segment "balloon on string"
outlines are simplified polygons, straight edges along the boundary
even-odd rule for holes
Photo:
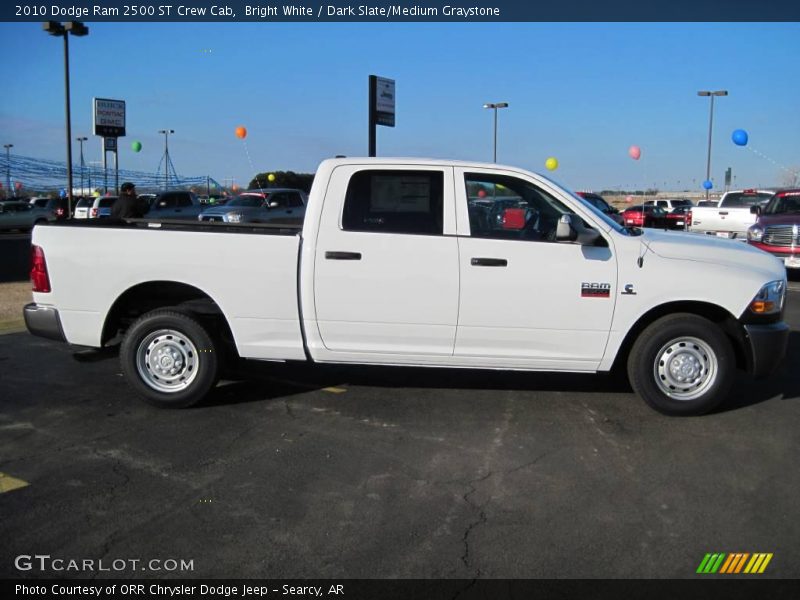
[[[236,184],[233,184],[232,186],[232,190],[235,192],[237,192],[239,188],[240,187]]]
[[[641,156],[641,150],[639,146],[633,145],[629,147],[628,151],[628,155],[634,160],[639,160]]]
[[[559,164],[558,160],[554,157],[548,157],[545,162],[545,166],[548,170],[553,171],[557,169],[559,165]]]
[[[20,182],[15,182],[14,186],[16,190],[20,190],[23,186],[24,185]]]
[[[738,146],[746,146],[748,142],[749,137],[747,131],[740,129],[735,129],[732,134],[732,141]]]
[[[235,130],[235,134],[237,138],[242,139],[246,138],[247,134],[247,129],[243,126],[237,126]]]
[[[628,195],[627,197],[626,195],[625,202],[628,203],[632,203],[634,199],[632,195]]]
[[[271,174],[268,174],[267,178],[269,182],[274,182],[276,178],[274,174],[273,173],[269,173]]]
[[[710,180],[706,180],[704,181],[703,181],[702,185],[704,189],[708,190],[712,189],[713,185],[712,181]]]
[[[142,146],[141,142],[137,141],[133,141],[131,145],[131,149],[135,152],[140,152],[142,148]]]

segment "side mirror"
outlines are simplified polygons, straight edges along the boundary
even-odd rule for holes
[[[599,239],[600,235],[597,230],[584,226],[582,220],[574,215],[570,214],[565,214],[560,217],[556,231],[556,241],[576,241],[581,245],[593,245]]]
[[[760,215],[762,211],[762,207],[759,205],[754,205],[750,207],[750,213],[756,215]]]
[[[279,207],[279,203],[276,201],[272,201],[268,203],[268,207],[271,208],[277,208]]]

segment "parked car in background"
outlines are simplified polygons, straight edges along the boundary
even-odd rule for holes
[[[34,197],[29,200],[29,203],[34,206],[40,208],[45,208],[45,207],[50,199],[49,197]]]
[[[678,206],[666,214],[667,222],[667,228],[670,229],[685,230],[688,221],[691,217],[692,211],[692,206]]]
[[[230,223],[290,223],[301,224],[304,218],[307,201],[307,194],[302,190],[286,188],[275,188],[277,189],[251,190],[243,192],[222,206],[205,209],[197,218],[201,221],[218,221]]]
[[[690,199],[682,198],[659,198],[654,200],[648,200],[644,202],[644,206],[655,206],[660,207],[669,213],[676,208],[681,207],[693,207],[694,205]]]
[[[77,200],[74,210],[73,218],[78,219],[85,219],[89,218],[89,214],[90,210],[94,203],[95,197],[82,197]]]
[[[145,201],[150,208],[158,196],[158,194],[150,193],[145,193],[137,195],[139,199]]]
[[[765,206],[754,206],[752,210],[757,216],[757,222],[748,229],[747,236],[748,243],[781,259],[787,268],[794,269],[800,269],[800,189],[779,190]]]
[[[628,208],[622,212],[623,225],[630,227],[667,227],[667,213],[663,208],[651,205],[639,205]]]
[[[170,191],[159,194],[151,203],[149,212],[144,217],[148,219],[196,219],[205,207],[200,202],[197,196],[192,191]]]
[[[608,216],[617,223],[623,224],[623,218],[618,209],[610,204],[601,196],[592,192],[584,192],[580,191],[575,194]]]
[[[102,196],[94,199],[94,200],[89,210],[88,218],[92,219],[97,218],[105,218],[110,217],[112,208],[118,197],[116,196]]]
[[[47,211],[32,204],[27,201],[0,201],[0,230],[17,230],[25,232],[31,230],[35,225],[55,220]]]
[[[688,226],[688,231],[704,233],[721,237],[745,240],[748,228],[756,222],[756,216],[750,210],[751,206],[764,204],[774,195],[774,191],[750,189],[725,192],[716,207],[695,207],[692,211],[692,219]]]

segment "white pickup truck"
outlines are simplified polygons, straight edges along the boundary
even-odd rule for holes
[[[764,190],[747,189],[726,192],[716,206],[703,206],[693,207],[691,211],[691,218],[687,227],[688,231],[696,233],[701,233],[745,241],[748,228],[756,222],[757,216],[750,210],[752,206],[762,205],[774,195],[774,191]]]
[[[346,158],[323,161],[316,174],[303,226],[249,225],[99,220],[95,223],[38,226],[34,230],[32,260],[33,303],[23,309],[31,333],[81,346],[100,348],[121,339],[120,358],[128,382],[151,404],[169,407],[189,406],[204,397],[216,383],[226,356],[267,361],[296,361],[577,372],[592,373],[626,367],[633,389],[653,408],[668,414],[697,414],[709,411],[725,398],[737,366],[759,376],[770,373],[784,356],[789,329],[782,320],[786,290],[786,272],[780,260],[744,244],[675,232],[625,228],[545,177],[513,167],[438,160]]]

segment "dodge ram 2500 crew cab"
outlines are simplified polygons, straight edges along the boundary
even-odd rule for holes
[[[244,359],[580,372],[608,371],[617,366],[625,367],[634,389],[651,407],[668,414],[696,414],[710,410],[725,398],[737,366],[759,376],[771,371],[784,355],[789,329],[782,321],[787,273],[777,259],[743,243],[683,233],[625,228],[545,177],[513,167],[436,160],[348,158],[323,161],[316,173],[303,226],[211,224],[144,220],[37,226],[32,237],[33,300],[23,311],[30,332],[82,346],[101,347],[121,339],[120,358],[126,379],[148,401],[159,406],[186,406],[198,401],[214,386],[227,353]]]

